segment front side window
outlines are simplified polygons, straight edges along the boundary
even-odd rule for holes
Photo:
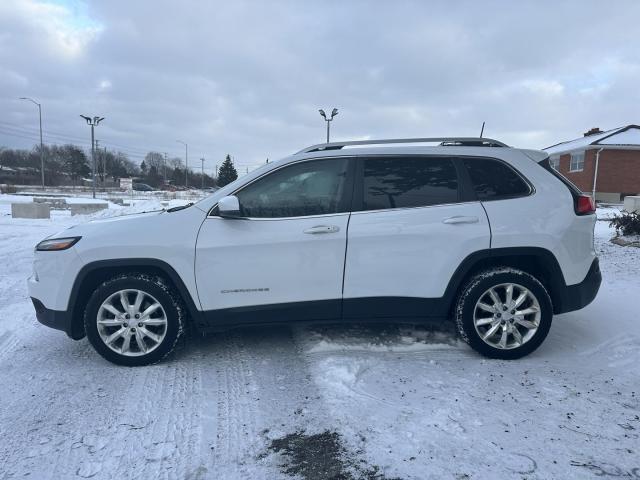
[[[549,162],[550,166],[556,170],[560,169],[559,168],[560,162],[559,156],[552,156],[550,157],[549,158]]]
[[[235,194],[239,199],[241,215],[245,217],[260,218],[276,218],[331,214],[346,211],[344,202],[348,163],[346,159],[326,159],[303,162],[291,165],[278,170],[256,181]]]
[[[531,190],[528,184],[510,167],[502,162],[493,159],[479,158],[467,158],[463,160],[468,172],[478,200],[495,200],[529,195]]]
[[[584,167],[584,152],[577,152],[571,153],[570,166],[570,172],[583,171]]]
[[[427,206],[441,204],[458,202],[458,181],[456,168],[452,160],[444,158],[406,157],[381,157],[364,159],[364,183],[363,210],[372,210]]]

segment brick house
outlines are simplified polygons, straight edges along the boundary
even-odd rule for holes
[[[544,149],[549,155],[552,166],[569,179],[584,192],[591,192],[595,190],[596,200],[608,202],[620,202],[625,196],[640,194],[640,125],[629,125],[606,131],[602,131],[598,128],[594,128],[585,133],[583,137],[551,146]]]

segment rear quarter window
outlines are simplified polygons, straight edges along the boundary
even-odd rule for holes
[[[531,187],[514,169],[505,163],[495,159],[473,158],[466,158],[462,160],[467,170],[474,190],[478,200],[487,201],[526,196],[531,193]]]

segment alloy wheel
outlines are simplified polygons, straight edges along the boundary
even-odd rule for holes
[[[540,326],[541,310],[538,300],[530,290],[521,285],[514,283],[505,283],[491,287],[482,294],[474,307],[474,325],[478,334],[483,341],[492,347],[500,349],[513,349],[521,346],[531,340]]]
[[[115,292],[105,299],[99,307],[97,315],[97,329],[101,339],[107,347],[119,354],[126,356],[139,356],[148,354],[157,348],[165,338],[167,331],[167,317],[164,309],[160,303],[150,294],[141,290],[133,289],[128,289]]]

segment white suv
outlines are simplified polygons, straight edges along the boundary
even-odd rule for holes
[[[38,243],[29,289],[40,323],[65,331],[73,340],[87,336],[97,351],[108,360],[123,365],[141,365],[159,361],[171,351],[188,322],[204,332],[254,323],[321,321],[388,321],[417,322],[428,317],[455,318],[461,337],[483,355],[512,360],[534,351],[546,337],[554,314],[580,309],[592,301],[602,281],[593,245],[594,203],[551,168],[545,152],[512,149],[493,139],[447,138],[332,143],[313,146],[248,174],[194,205],[85,223]]]

